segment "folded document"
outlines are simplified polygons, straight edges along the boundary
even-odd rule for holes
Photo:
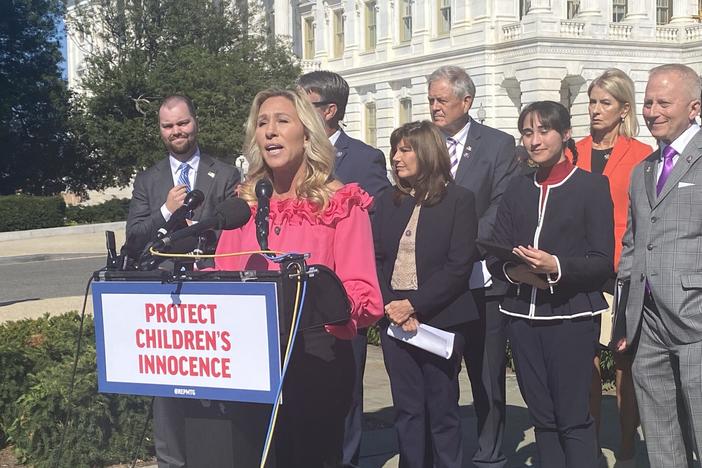
[[[453,352],[454,334],[425,324],[420,324],[415,332],[407,332],[403,330],[401,326],[394,325],[390,325],[387,330],[387,334],[391,337],[427,351],[446,359],[450,358]]]

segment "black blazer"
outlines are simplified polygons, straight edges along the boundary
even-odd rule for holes
[[[417,291],[394,291],[390,285],[400,241],[415,205],[415,199],[405,195],[397,206],[394,201],[395,188],[385,191],[376,201],[373,228],[377,270],[384,304],[400,299],[410,299],[420,322],[441,328],[446,328],[480,318],[469,287],[469,278],[473,263],[477,258],[475,243],[478,225],[473,193],[450,182],[441,201],[433,206],[423,206],[420,211],[416,235],[416,255],[418,287]]]
[[[335,144],[336,151],[335,170],[335,176],[344,184],[355,182],[371,195],[375,197],[391,185],[387,177],[385,157],[381,151],[368,145],[361,141],[350,137],[342,130]]]
[[[561,319],[593,315],[608,308],[600,289],[613,272],[614,237],[613,232],[613,209],[608,180],[605,176],[574,168],[569,176],[560,183],[549,186],[545,195],[542,194],[542,186],[536,183],[534,174],[525,174],[514,178],[505,192],[497,215],[493,238],[494,242],[508,247],[532,245],[557,257],[561,267],[561,278],[553,287],[553,291],[536,289],[526,284],[517,285],[511,284],[501,306],[502,313],[537,320]],[[488,255],[488,266],[492,275],[506,280],[503,270],[505,261]],[[539,216],[539,203],[543,204],[543,215]]]
[[[135,179],[126,227],[127,240],[132,249],[140,252],[148,242],[154,238],[158,229],[166,222],[160,210],[161,206],[165,203],[169,191],[174,186],[169,159],[166,157],[147,170],[138,173]],[[235,186],[240,182],[240,174],[234,166],[222,162],[201,152],[194,188],[203,191],[205,199],[201,206],[195,210],[193,220],[199,220],[214,216],[214,208],[225,199],[234,197]]]

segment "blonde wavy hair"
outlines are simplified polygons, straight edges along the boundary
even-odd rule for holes
[[[294,105],[298,116],[304,128],[304,132],[307,139],[302,163],[304,167],[304,178],[295,189],[298,198],[308,199],[322,211],[326,207],[334,191],[327,186],[333,179],[334,157],[334,150],[324,130],[321,119],[310,102],[305,92],[300,89],[289,89],[269,88],[258,93],[254,98],[246,125],[246,134],[244,148],[244,154],[249,164],[249,169],[245,183],[239,189],[239,196],[251,205],[256,203],[255,187],[258,180],[264,177],[274,180],[273,173],[266,164],[256,140],[256,132],[258,115],[261,107],[266,100],[275,97],[282,97],[287,99]]]

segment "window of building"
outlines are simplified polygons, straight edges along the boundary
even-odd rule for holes
[[[309,60],[313,59],[315,54],[315,41],[313,19],[311,18],[304,18],[304,29],[303,33],[304,41],[303,58]]]
[[[333,42],[333,47],[334,57],[339,58],[343,56],[344,50],[344,31],[343,10],[335,10],[333,18],[333,35],[334,33]]]
[[[612,6],[613,10],[612,9],[613,14],[612,21],[615,22],[619,22],[623,20],[627,12],[627,0],[613,0]]]
[[[377,27],[376,0],[375,0],[365,2],[365,25],[366,23],[365,47],[367,51],[375,50],[377,39]]]
[[[580,0],[567,0],[567,18],[569,19],[573,19],[577,14],[579,10],[579,6]]]
[[[399,113],[399,124],[402,125],[409,122],[413,121],[412,112],[412,102],[410,98],[404,98],[399,101],[400,106]]]
[[[438,33],[442,35],[450,33],[451,27],[451,11],[450,0],[438,0]]]
[[[376,146],[377,135],[376,118],[376,108],[375,103],[370,102],[365,105],[365,125],[366,129],[365,134],[365,143],[371,146]]]
[[[531,1],[529,0],[520,0],[519,4],[520,8],[520,19],[522,19],[529,11],[531,5]]]
[[[411,0],[400,0],[399,4],[400,6],[399,10],[400,14],[400,41],[403,42],[410,41],[412,36],[412,21],[411,4]]]
[[[669,23],[672,16],[672,0],[656,0],[656,22],[660,25]]]

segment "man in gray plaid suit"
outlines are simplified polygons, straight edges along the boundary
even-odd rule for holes
[[[634,353],[633,374],[637,399],[651,467],[660,468],[692,467],[692,452],[699,454],[698,443],[702,442],[702,133],[694,120],[700,113],[700,76],[684,64],[662,65],[651,70],[645,93],[643,115],[647,126],[660,145],[657,150],[636,167],[631,177],[629,214],[618,278],[631,281],[625,314],[627,336],[616,343],[622,352],[631,346]]]

